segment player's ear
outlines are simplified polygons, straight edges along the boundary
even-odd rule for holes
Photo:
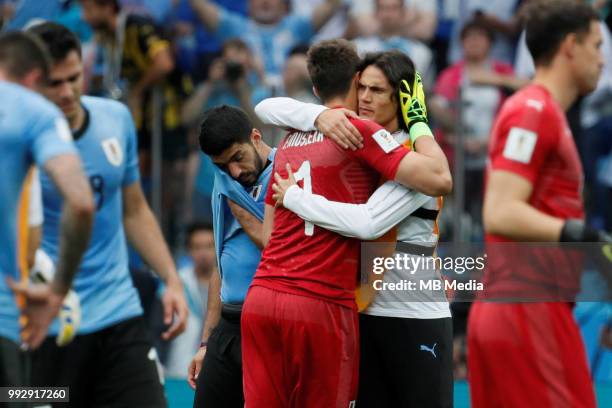
[[[262,136],[259,130],[255,128],[253,128],[251,132],[250,138],[252,143],[254,146],[258,146],[262,139]]]
[[[569,33],[562,41],[560,47],[562,54],[569,58],[573,57],[575,52],[575,48],[578,44],[580,42],[576,34],[577,33]]]

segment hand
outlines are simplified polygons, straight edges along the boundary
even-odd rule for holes
[[[421,77],[419,73],[415,71],[415,76],[414,81],[411,87],[406,80],[401,80],[399,93],[400,99],[400,103],[403,119],[408,130],[416,123],[421,122],[428,123],[425,96]]]
[[[17,296],[21,296],[25,298],[25,303],[21,311],[22,316],[25,317],[25,323],[22,329],[21,337],[24,344],[30,349],[35,349],[42,343],[46,336],[49,326],[58,313],[65,295],[54,292],[48,284],[38,284],[30,285],[22,282],[18,283],[10,278],[7,279],[9,286]]]
[[[476,85],[493,86],[502,86],[501,76],[496,73],[490,70],[482,68],[476,68],[468,71],[468,75],[470,82]]]
[[[162,298],[162,302],[164,315],[164,324],[167,325],[173,324],[162,335],[163,340],[170,340],[182,333],[185,330],[187,318],[189,312],[188,307],[186,302],[182,285],[178,280],[178,276],[168,282]]]
[[[188,371],[188,382],[191,387],[195,390],[196,386],[196,381],[200,373],[203,361],[206,353],[207,347],[206,346],[198,348],[199,349],[193,358],[189,366]]]
[[[288,172],[288,179],[283,179],[276,171],[274,175],[275,182],[272,186],[274,193],[272,197],[276,202],[275,208],[283,205],[284,196],[288,188],[293,185],[297,185],[293,172],[292,172],[290,164],[286,164],[287,174]]]
[[[315,126],[327,137],[328,137],[344,149],[350,148],[356,150],[363,147],[363,138],[361,134],[349,120],[349,118],[358,118],[356,113],[347,109],[342,108],[340,109],[327,109],[320,114],[315,121]]]
[[[209,68],[208,77],[207,81],[214,85],[215,82],[223,80],[225,76],[225,63],[223,59],[219,58],[212,62]]]

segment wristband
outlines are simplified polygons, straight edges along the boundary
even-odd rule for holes
[[[562,242],[605,242],[606,240],[601,232],[593,228],[586,225],[583,221],[576,219],[570,219],[565,222],[562,229],[559,241]]]
[[[200,348],[207,347],[207,341],[202,341],[200,344]]]
[[[434,136],[430,128],[427,123],[423,122],[417,122],[412,125],[409,130],[409,135],[411,143],[411,146],[413,146],[417,139],[423,136],[428,136],[433,138]]]

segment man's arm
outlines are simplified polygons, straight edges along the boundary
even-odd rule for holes
[[[205,344],[204,346],[200,347],[189,366],[188,371],[188,382],[194,390],[196,386],[196,380],[200,373],[203,360],[206,354],[207,344],[213,329],[217,326],[221,316],[221,300],[220,296],[221,280],[218,270],[214,270],[209,281],[207,307],[207,314],[202,333],[201,342]]]
[[[128,97],[128,104],[135,117],[138,118],[142,116],[141,109],[145,92],[151,87],[163,80],[174,68],[174,61],[169,46],[158,51],[153,55],[151,63],[148,69],[140,79],[134,84],[130,86]]]
[[[196,15],[202,23],[207,30],[211,32],[216,32],[218,28],[220,20],[220,14],[218,6],[209,2],[208,0],[189,0],[189,2]]]
[[[333,16],[339,9],[342,4],[342,0],[327,0],[319,5],[313,10],[312,19],[312,23],[314,31],[317,31],[325,25]]]
[[[273,228],[274,223],[274,219],[275,207],[267,204],[265,206],[264,216],[263,229],[263,233],[262,237],[263,247],[267,246],[270,239]]]
[[[162,336],[165,340],[169,340],[184,331],[188,312],[188,307],[184,295],[183,286],[177,273],[174,263],[157,222],[145,199],[139,183],[135,182],[123,188],[123,222],[127,238],[129,242],[165,283],[166,287],[162,300],[164,311],[164,323],[168,325],[173,324]],[[172,323],[174,313],[176,313],[176,317]]]
[[[287,97],[267,98],[256,105],[255,112],[263,123],[281,127],[307,131],[318,130],[344,148],[350,147],[354,149],[362,147],[362,136],[348,119],[358,117],[355,113],[346,109],[330,109],[322,105],[301,102]]]
[[[264,246],[263,241],[263,229],[262,222],[260,221],[253,215],[228,198],[227,202],[232,213],[244,230],[247,235],[251,240],[259,249],[263,249]]]
[[[533,185],[525,178],[508,171],[496,170],[491,173],[487,186],[483,209],[483,218],[485,231],[489,233],[503,236],[516,241],[553,242],[559,241],[564,221],[544,213],[527,204],[533,190]]]
[[[49,325],[58,312],[65,296],[71,286],[82,256],[88,246],[94,215],[94,204],[90,187],[82,171],[80,160],[76,154],[59,154],[45,162],[43,167],[61,193],[64,201],[60,225],[60,232],[59,253],[54,278],[50,285],[34,285],[28,286],[26,282],[17,283],[9,279],[9,286],[17,295],[25,297],[26,301],[22,312],[26,322],[22,329],[22,340],[28,347],[37,348],[45,338]]]
[[[441,196],[449,194],[452,190],[452,178],[447,159],[440,147],[432,137],[420,137],[415,142],[414,147],[416,151],[411,152],[404,157],[400,163],[396,173],[395,180],[401,184],[430,196]]]
[[[430,197],[407,189],[396,182],[388,181],[378,188],[369,198],[365,204],[355,204],[330,201],[320,195],[307,193],[297,185],[292,173],[289,168],[289,179],[283,179],[275,173],[276,182],[273,186],[275,193],[273,197],[286,208],[295,213],[306,221],[311,222],[321,227],[348,237],[354,237],[364,240],[373,240],[383,235],[428,201]]]

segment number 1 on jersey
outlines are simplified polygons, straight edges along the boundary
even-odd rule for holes
[[[306,193],[311,194],[312,192],[311,166],[309,161],[304,161],[298,170],[298,171],[293,174],[297,182],[303,180],[303,189]],[[314,224],[305,220],[305,236],[312,236],[314,232]]]

